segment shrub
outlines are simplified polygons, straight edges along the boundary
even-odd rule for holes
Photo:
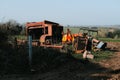
[[[22,30],[22,26],[14,20],[9,20],[9,21],[5,23],[1,23],[0,26],[1,31],[2,30],[6,30],[9,35],[15,35],[20,34],[20,33]]]
[[[114,38],[116,35],[119,39],[120,37],[120,29],[118,29],[113,32]]]

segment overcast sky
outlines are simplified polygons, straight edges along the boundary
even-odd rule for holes
[[[0,22],[4,22],[9,20],[11,19],[16,20],[16,21],[21,23],[30,22],[32,21],[33,22],[47,20],[54,21],[63,25],[116,25],[120,24],[120,0],[0,0]]]

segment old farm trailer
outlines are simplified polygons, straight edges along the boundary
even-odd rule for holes
[[[57,23],[45,20],[46,21],[40,22],[28,22],[26,25],[26,35],[29,36],[27,35],[31,34],[33,42],[34,42],[39,45],[50,45],[54,44],[59,43],[62,41],[62,34],[61,34],[63,30],[63,26],[62,26]]]

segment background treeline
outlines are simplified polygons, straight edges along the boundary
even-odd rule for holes
[[[9,21],[4,23],[0,23],[0,30],[4,30],[7,34],[12,35],[19,35],[22,30],[23,27],[24,26],[18,23],[14,20],[9,20]]]
[[[72,33],[76,33],[80,32],[84,33],[85,32],[89,32],[86,30],[80,30],[80,28],[83,28],[81,27],[86,28],[88,29],[89,28],[89,29],[98,30],[98,36],[97,35],[95,34],[97,33],[93,32],[92,36],[95,37],[97,36],[98,37],[101,38],[109,38],[116,39],[120,38],[120,28],[118,27],[113,27],[115,26],[111,27],[103,27],[101,26],[97,27],[99,26],[95,27],[89,26],[88,27],[84,26],[80,26],[80,27],[76,26],[78,27],[69,26],[69,27],[68,26],[63,28],[65,29],[64,30],[65,32],[68,27],[71,31]]]

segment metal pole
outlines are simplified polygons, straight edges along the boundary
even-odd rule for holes
[[[28,39],[29,51],[29,64],[31,68],[32,62],[32,36],[30,34],[28,38],[29,40]]]

